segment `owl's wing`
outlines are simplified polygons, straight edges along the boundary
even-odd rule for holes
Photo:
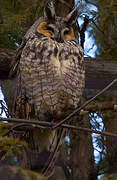
[[[17,48],[15,56],[12,62],[11,61],[11,66],[10,70],[9,75],[10,78],[14,78],[17,73],[18,68],[20,59],[22,52],[23,49],[25,45],[26,44],[24,40],[23,40],[20,46]]]
[[[36,21],[35,22],[29,29],[26,33],[24,37],[23,36],[21,44],[16,50],[16,52],[13,60],[11,64],[11,68],[9,73],[9,77],[12,78],[14,78],[17,73],[19,65],[19,62],[21,57],[22,51],[24,48],[28,40],[34,37],[38,26],[41,22],[45,20],[45,18],[43,17],[41,17]]]

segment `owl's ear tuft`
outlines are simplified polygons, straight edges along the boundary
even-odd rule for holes
[[[55,10],[54,6],[53,1],[49,0],[46,5],[45,7],[44,16],[49,20],[55,20],[55,14],[56,16],[55,11]]]
[[[78,15],[78,11],[76,6],[66,17],[65,20],[67,24],[71,25],[75,23],[77,19]]]

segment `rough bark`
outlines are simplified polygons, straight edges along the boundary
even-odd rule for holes
[[[111,82],[112,80],[117,78],[117,61],[115,60],[107,60],[96,58],[85,58],[86,77],[86,88],[91,89],[101,89],[103,88]],[[117,88],[117,84],[116,84],[110,89],[115,89]]]
[[[84,132],[72,131],[71,140],[71,158],[70,162],[72,166],[73,174],[73,180],[88,180],[88,179],[92,180],[96,180],[97,178],[96,170],[94,166],[93,152],[92,141],[92,137],[86,132],[85,134]],[[88,127],[90,126],[89,119],[88,115],[85,116],[80,118],[79,118],[77,122],[75,122],[76,126]]]
[[[116,138],[111,136],[109,137],[104,137],[100,136],[99,146],[100,144],[101,146],[101,150],[102,150],[104,154],[103,154],[104,156],[101,155],[101,152],[100,155],[100,160],[99,169],[101,169],[101,172],[106,173],[117,173],[117,143]],[[117,112],[115,110],[111,109],[105,109],[104,111],[102,110],[98,111],[102,118],[104,124],[104,128],[106,132],[107,131],[111,133],[117,133]],[[106,93],[99,99],[100,103],[104,101],[106,102],[107,106],[113,101],[117,102],[117,91],[111,91],[113,92],[108,92]],[[102,160],[103,158],[103,162]]]
[[[112,137],[106,137],[105,146],[106,144],[106,156],[107,166],[106,168],[108,173],[116,173],[117,171],[117,143],[116,138]],[[117,112],[112,110],[108,110],[103,113],[103,119],[105,130],[109,132],[116,133],[117,131]],[[117,91],[116,91],[111,95],[113,96],[109,98],[111,98],[116,101],[117,101]]]
[[[89,89],[101,89],[103,88],[112,81],[112,80],[117,78],[117,61],[111,60],[106,60],[95,58],[85,58],[86,80],[86,88]],[[16,51],[4,49],[0,49],[0,80],[5,80],[9,79],[8,74],[9,74],[11,62],[13,61],[15,54]],[[117,84],[116,84],[110,89],[115,89],[117,88]]]

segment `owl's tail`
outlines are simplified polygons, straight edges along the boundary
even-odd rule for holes
[[[63,140],[64,140],[65,134],[65,130],[64,129],[61,129],[57,130],[58,132],[56,144],[54,146],[54,150],[52,147],[53,150],[50,154],[48,159],[45,164],[43,169],[42,172],[47,178],[51,176],[53,172],[54,168],[55,165],[59,154],[60,148],[61,145]]]

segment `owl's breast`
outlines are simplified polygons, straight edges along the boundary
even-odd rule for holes
[[[68,106],[72,106],[76,107],[80,97],[82,93],[82,89],[84,86],[84,71],[83,56],[83,52],[80,46],[72,44],[68,42],[64,43],[58,43],[50,39],[42,40],[37,39],[39,38],[34,38],[33,40],[29,40],[26,45],[23,51],[20,63],[21,80],[24,87],[26,91],[26,95],[30,103],[35,105],[35,112],[46,111],[57,112],[64,111]]]

